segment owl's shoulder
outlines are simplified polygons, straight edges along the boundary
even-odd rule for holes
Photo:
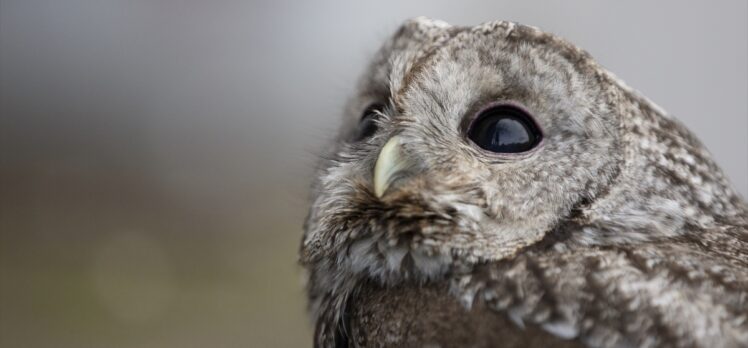
[[[748,234],[745,227],[733,226],[725,229],[701,231],[703,235],[650,243],[554,251],[533,251],[519,255],[514,260],[481,265],[453,281],[452,293],[461,294],[464,303],[481,303],[497,312],[505,314],[517,325],[535,325],[557,336],[577,340],[591,346],[631,345],[635,346],[692,345],[712,346],[727,343],[738,345],[748,344],[748,301]]]

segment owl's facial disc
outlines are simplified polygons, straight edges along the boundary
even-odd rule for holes
[[[598,79],[585,75],[585,59],[568,59],[577,55],[562,46],[548,51],[546,37],[532,29],[500,21],[475,29],[449,28],[440,23],[420,19],[407,23],[380,52],[364,79],[359,93],[348,106],[343,132],[315,184],[314,199],[305,227],[306,231],[302,253],[304,262],[323,264],[341,273],[364,275],[387,282],[410,278],[432,280],[458,261],[472,263],[508,258],[536,243],[585,202],[604,192],[618,165],[616,133],[619,125],[613,103]]]

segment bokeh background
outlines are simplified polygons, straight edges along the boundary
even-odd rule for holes
[[[746,1],[368,1],[213,1],[0,0],[0,347],[309,347],[311,330],[307,321],[296,253],[307,202],[307,188],[318,155],[337,129],[342,105],[368,58],[403,19],[423,14],[466,26],[494,19],[516,20],[562,35],[588,50],[604,65],[683,121],[705,142],[743,196],[748,193],[748,97],[747,82],[748,6]]]

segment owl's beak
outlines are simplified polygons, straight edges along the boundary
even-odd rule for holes
[[[407,161],[402,152],[402,138],[398,136],[393,136],[386,143],[381,150],[375,165],[373,180],[374,192],[377,197],[381,198],[393,181],[399,177],[408,167]]]

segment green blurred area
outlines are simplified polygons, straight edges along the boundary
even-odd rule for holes
[[[295,263],[303,211],[290,208],[280,214],[258,214],[252,197],[238,198],[218,211],[196,208],[134,176],[126,177],[114,173],[76,170],[75,175],[60,170],[44,173],[41,168],[3,172],[0,217],[2,232],[0,236],[0,347],[288,347],[309,346],[310,328],[305,315],[301,270]],[[275,205],[270,197],[264,204]]]

